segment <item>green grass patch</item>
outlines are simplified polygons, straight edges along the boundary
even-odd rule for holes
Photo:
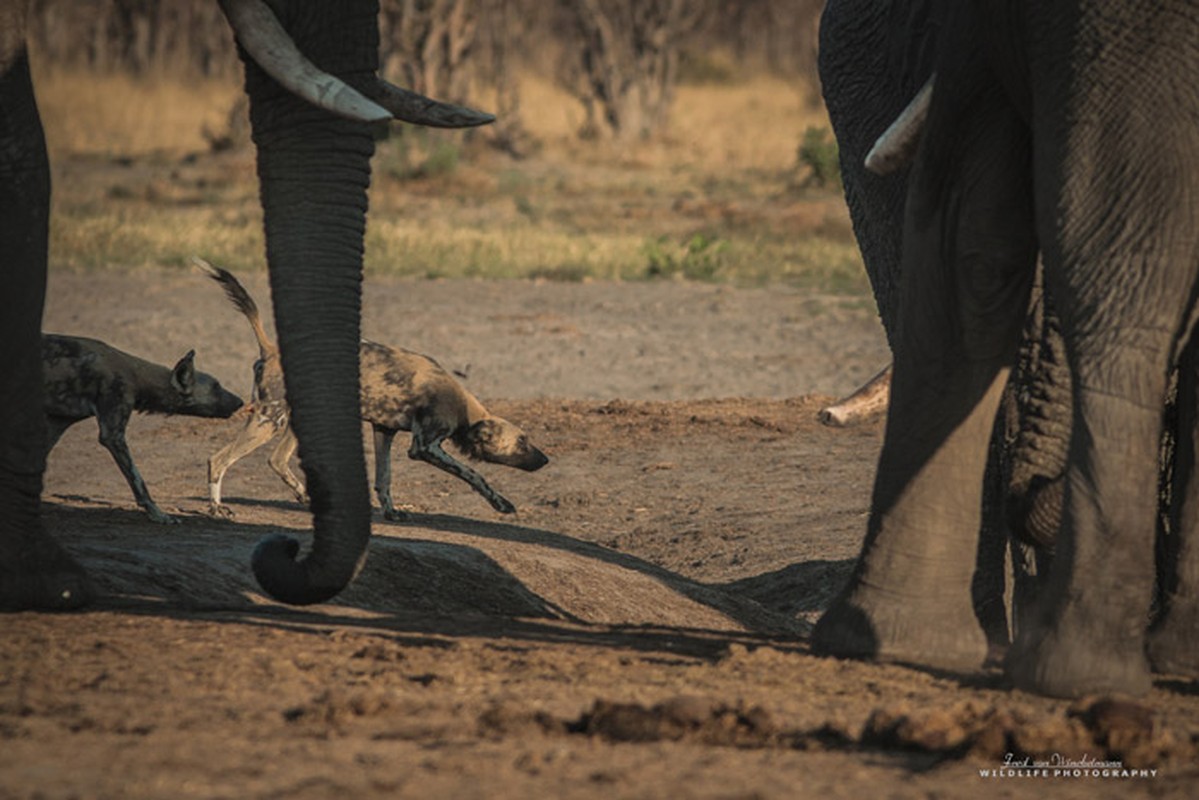
[[[186,265],[189,255],[198,254],[235,269],[254,269],[263,265],[264,243],[261,214],[256,208],[247,210],[205,208],[157,207],[141,204],[133,205],[114,202],[99,208],[57,208],[52,215],[50,243],[50,263],[55,267],[81,271]]]

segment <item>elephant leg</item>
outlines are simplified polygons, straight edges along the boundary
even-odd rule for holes
[[[1064,697],[1107,692],[1142,693],[1152,686],[1145,637],[1154,590],[1161,437],[1169,374],[1181,351],[1199,292],[1199,251],[1196,240],[1199,165],[1193,147],[1198,102],[1190,76],[1173,69],[1129,69],[1128,59],[1100,57],[1074,59],[1075,53],[1100,54],[1117,41],[1121,52],[1143,54],[1149,64],[1168,59],[1194,43],[1194,21],[1149,3],[1133,28],[1094,5],[1082,4],[1087,16],[1055,42],[1029,38],[1028,58],[1034,109],[1057,109],[1039,121],[1036,138],[1038,232],[1043,254],[1046,289],[1056,305],[1067,355],[1073,400],[1060,532],[1032,624],[1018,634],[1009,654],[1007,669],[1016,687]],[[1030,26],[1041,23],[1039,7],[1030,11]]]
[[[1144,364],[1136,378],[1156,400],[1132,401],[1116,387],[1079,378],[1089,372],[1108,370],[1112,364],[1151,361],[1138,346],[1131,353],[1103,350],[1091,357],[1080,357],[1075,376],[1076,397],[1069,465],[1066,472],[1062,526],[1048,574],[1029,624],[1021,629],[1009,653],[1007,670],[1016,686],[1059,697],[1113,691],[1144,693],[1151,683],[1144,651],[1145,633],[1153,587],[1155,526],[1161,413],[1165,394],[1165,365]]]
[[[1163,612],[1148,636],[1148,653],[1154,672],[1199,677],[1199,591],[1199,453],[1199,339],[1193,334],[1180,362],[1173,481],[1165,562],[1158,576],[1164,585]]]
[[[21,33],[5,9],[0,20],[0,114],[0,273],[6,290],[0,293],[0,448],[0,609],[72,608],[86,603],[95,594],[82,568],[44,531],[40,508],[46,452],[47,428],[44,413],[41,356],[41,325],[46,283],[50,180],[48,162],[25,51],[12,37]]]
[[[1022,123],[1007,106],[977,104],[961,124],[967,127],[959,139],[966,147],[948,167],[931,155],[928,139],[913,177],[905,236],[899,346],[895,352],[891,405],[875,484],[867,538],[850,583],[818,623],[812,643],[817,650],[836,655],[873,658],[958,670],[976,670],[984,661],[988,646],[972,605],[975,566],[979,553],[983,480],[989,440],[1027,306],[1036,257],[1026,160],[1029,147]]]

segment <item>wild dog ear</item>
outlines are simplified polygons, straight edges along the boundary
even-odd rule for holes
[[[468,430],[468,438],[472,441],[483,443],[490,442],[494,437],[494,427],[489,419],[485,419],[477,422],[470,426]]]
[[[188,352],[174,367],[171,378],[172,386],[181,393],[187,395],[191,395],[195,382],[195,376],[194,359],[195,353],[194,349]]]

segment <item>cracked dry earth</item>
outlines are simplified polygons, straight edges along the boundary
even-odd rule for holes
[[[365,335],[426,352],[457,371],[492,410],[521,424],[553,460],[533,475],[484,464],[486,478],[520,508],[502,517],[460,482],[400,457],[395,466],[395,496],[414,510],[411,525],[376,520],[370,559],[359,581],[333,603],[296,611],[263,600],[248,573],[249,551],[265,532],[306,530],[307,516],[267,467],[265,449],[233,467],[224,485],[234,522],[205,517],[205,461],[243,422],[136,416],[129,444],[155,498],[180,523],[156,526],[138,510],[90,422],[75,426],[51,455],[46,491],[48,521],[62,542],[90,568],[105,598],[88,613],[7,615],[0,643],[0,798],[332,797],[575,798],[1009,797],[1032,793],[1069,797],[1193,797],[1198,782],[1199,691],[1193,682],[1163,675],[1148,698],[1053,701],[1007,690],[995,673],[964,677],[813,657],[805,640],[810,624],[846,577],[862,535],[882,423],[835,431],[815,422],[821,403],[869,377],[887,358],[876,320],[859,304],[792,291],[737,290],[681,283],[593,284],[368,281]],[[52,276],[46,329],[92,336],[166,364],[195,346],[198,365],[247,397],[254,343],[244,322],[205,279],[182,272]],[[1082,765],[1069,777],[982,777],[1009,753]],[[247,275],[246,284],[265,307],[264,276]],[[1126,778],[1101,762],[1152,772]]]

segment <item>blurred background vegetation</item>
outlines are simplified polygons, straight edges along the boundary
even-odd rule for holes
[[[868,291],[839,192],[835,148],[820,99],[815,63],[820,0],[382,0],[380,64],[386,78],[425,94],[496,112],[498,123],[475,131],[444,132],[396,125],[376,156],[367,260],[368,271],[427,277],[528,277],[562,280],[668,278],[757,284],[780,281],[859,296]],[[260,268],[262,247],[240,65],[228,27],[213,0],[33,0],[31,49],[56,177],[53,263],[56,268],[126,268],[179,264],[193,251],[242,269]]]

